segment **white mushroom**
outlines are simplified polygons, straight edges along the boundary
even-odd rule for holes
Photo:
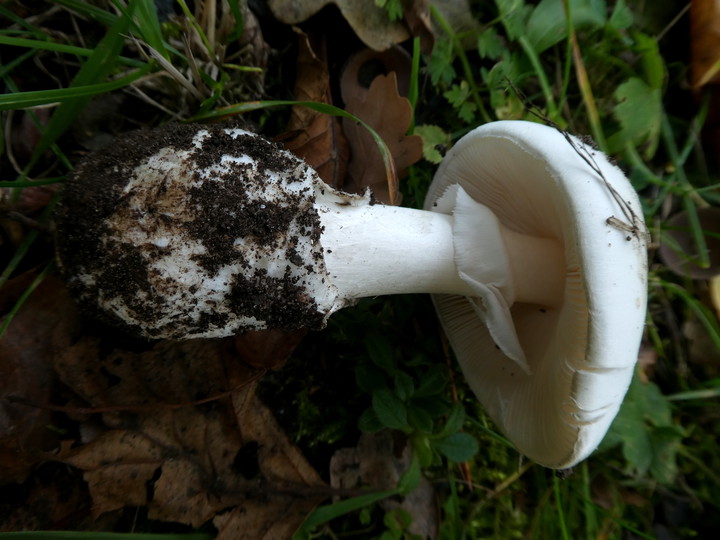
[[[515,299],[498,285],[503,294],[470,296],[434,295],[435,306],[466,378],[487,412],[522,453],[547,467],[568,468],[588,456],[601,441],[618,410],[632,378],[645,319],[647,269],[646,236],[639,199],[622,173],[600,152],[553,129],[527,122],[499,122],[479,127],[454,145],[437,172],[426,199],[426,208],[447,212],[447,190],[464,189],[477,204],[482,204],[515,233],[546,239],[538,258],[550,257],[561,262],[561,278],[553,272],[546,276],[550,264],[525,261],[516,266],[511,243],[507,243],[515,289]],[[472,255],[474,240],[468,235],[454,235],[459,271],[469,273],[482,254]],[[530,279],[549,296],[528,301],[520,295],[520,280]],[[522,356],[513,354],[518,346]]]
[[[59,261],[73,291],[110,321],[149,338],[221,337],[253,328],[322,328],[332,313],[362,297],[402,293],[434,293],[438,312],[471,387],[500,427],[526,456],[550,467],[567,467],[587,456],[598,444],[618,408],[629,383],[642,330],[645,305],[646,258],[639,201],[624,176],[598,152],[551,128],[524,122],[499,122],[479,128],[460,140],[444,160],[431,187],[425,211],[374,204],[371,195],[349,195],[328,187],[300,160],[261,137],[241,129],[212,126],[173,126],[132,134],[82,163],[69,179],[57,215]]]

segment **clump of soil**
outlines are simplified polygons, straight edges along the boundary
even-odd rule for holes
[[[171,124],[159,128],[128,133],[106,149],[90,155],[68,179],[56,214],[58,257],[71,291],[90,312],[127,331],[149,338],[219,337],[251,329],[274,328],[291,331],[302,328],[321,329],[335,301],[332,297],[317,304],[317,290],[328,290],[320,238],[322,229],[314,202],[320,179],[300,160],[259,136],[242,130],[215,125],[204,126]]]

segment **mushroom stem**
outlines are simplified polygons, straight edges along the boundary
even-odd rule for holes
[[[562,301],[565,282],[565,264],[564,251],[561,243],[554,239],[534,237],[518,233],[501,225],[501,232],[511,265],[510,269],[515,287],[516,301],[548,307],[557,307]]]
[[[555,307],[562,297],[564,282],[564,262],[561,245],[557,240],[538,238],[518,233],[503,226],[488,208],[473,201],[463,192],[464,200],[448,212],[435,212],[370,203],[367,198],[358,198],[343,204],[320,205],[319,212],[324,231],[321,236],[329,278],[342,298],[353,299],[391,294],[422,293],[481,296],[475,283],[499,289],[508,305],[518,302],[534,303],[547,307]]]
[[[360,206],[343,207],[320,212],[321,225],[325,228],[320,238],[325,254],[325,264],[332,284],[338,288],[340,297],[351,299],[393,294],[423,293],[450,293],[463,295],[472,294],[467,284],[459,277],[453,258],[452,228],[453,224],[452,216],[408,208],[364,203]]]

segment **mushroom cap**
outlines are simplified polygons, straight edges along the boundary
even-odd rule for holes
[[[111,146],[88,157],[69,175],[56,213],[58,262],[72,292],[95,315],[126,332],[154,339],[173,339],[223,337],[245,330],[271,328],[288,330],[323,328],[329,315],[343,305],[327,278],[320,238],[322,231],[317,200],[336,196],[303,161],[262,137],[248,131],[216,125],[188,125],[170,124],[151,130],[142,130],[121,136]]]
[[[551,127],[524,121],[499,121],[476,128],[457,142],[443,160],[430,187],[424,207],[431,210],[451,185],[458,184],[472,199],[488,207],[505,227],[525,235],[555,239],[563,246],[565,257],[564,296],[554,308],[517,302],[509,308],[528,369],[504,355],[475,311],[483,304],[458,295],[432,295],[438,315],[469,384],[489,415],[523,455],[550,468],[569,468],[588,456],[599,445],[621,404],[631,380],[644,327],[647,295],[646,236],[639,199],[624,174],[598,150]]]

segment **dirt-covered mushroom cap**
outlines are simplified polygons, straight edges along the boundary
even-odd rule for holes
[[[468,382],[488,413],[522,453],[538,463],[555,468],[569,467],[588,456],[601,441],[620,406],[631,379],[644,326],[647,271],[646,240],[640,203],[628,180],[602,153],[551,127],[520,121],[506,121],[483,125],[461,138],[444,159],[427,194],[426,208],[441,212],[470,213],[473,206],[482,205],[498,219],[506,252],[488,260],[487,249],[478,249],[478,228],[465,219],[466,228],[453,236],[458,269],[471,283],[478,272],[485,275],[472,295],[433,295],[436,308]],[[532,258],[547,259],[544,268],[524,257],[527,250],[534,250],[533,241],[514,242],[513,235],[542,239],[543,245]],[[516,294],[523,283],[534,286],[543,300],[533,300],[527,291],[521,299]],[[505,270],[493,273],[493,265],[498,265]]]
[[[242,129],[215,126],[169,125],[158,129],[139,131],[120,138],[111,146],[88,157],[69,177],[56,215],[59,262],[71,288],[82,303],[98,311],[108,321],[147,338],[224,337],[238,331],[270,327],[287,329],[323,327],[328,315],[342,306],[327,279],[319,240],[322,228],[314,202],[327,188],[304,162],[265,139]]]

